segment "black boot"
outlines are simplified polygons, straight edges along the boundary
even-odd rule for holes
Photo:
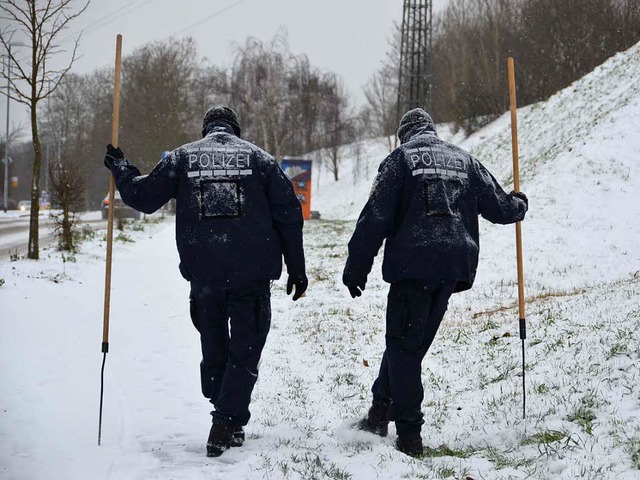
[[[242,426],[236,426],[238,427],[234,427],[230,446],[233,447],[238,447],[242,446],[245,439],[245,434]]]
[[[234,427],[214,424],[212,424],[209,435],[207,445],[207,457],[218,457],[229,448],[230,448],[233,436]]]
[[[357,423],[357,429],[365,431],[384,437],[387,436],[389,420],[388,415],[388,407],[380,404],[374,403],[370,408],[367,417],[364,418]]]
[[[396,448],[401,452],[405,454],[410,456],[415,457],[419,456],[423,454],[423,446],[422,439],[420,433],[416,433],[418,434],[400,435],[398,436],[396,442]]]

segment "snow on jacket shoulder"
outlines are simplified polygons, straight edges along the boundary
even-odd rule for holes
[[[274,159],[262,149],[229,133],[216,131],[198,141],[181,146],[160,161],[149,175],[144,176],[131,164],[113,169],[116,183],[124,202],[136,209],[149,213],[158,209],[171,198],[176,198],[176,240],[181,262],[180,271],[187,280],[222,281],[237,285],[256,280],[277,279],[281,276],[283,254],[289,275],[300,276],[305,270],[302,236],[303,221],[301,209],[291,183]]]
[[[526,203],[512,195],[505,193],[498,183],[482,164],[463,150],[438,138],[433,131],[422,130],[411,137],[382,162],[369,199],[361,213],[349,245],[349,252],[344,279],[366,279],[382,242],[386,239],[383,266],[383,279],[391,283],[403,280],[453,281],[457,283],[456,291],[466,290],[472,286],[477,270],[479,247],[478,214],[492,222],[505,224],[522,220],[526,212]]]

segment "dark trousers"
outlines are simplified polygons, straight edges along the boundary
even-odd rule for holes
[[[233,288],[221,283],[207,283],[191,281],[190,308],[192,321],[200,334],[203,358],[201,364],[201,379],[203,395],[214,405],[215,410],[211,412],[214,423],[232,426],[245,426],[250,418],[249,406],[251,394],[258,377],[258,366],[270,327],[271,318],[270,295],[270,281],[260,281],[241,287]]]
[[[403,281],[391,284],[388,300],[386,319],[386,347],[382,360],[378,377],[372,386],[373,402],[389,408],[389,419],[396,422],[396,428],[399,435],[410,435],[419,433],[424,422],[421,407],[424,395],[421,377],[421,363],[437,332],[448,305],[448,301],[454,290],[456,283],[428,283],[417,281]]]

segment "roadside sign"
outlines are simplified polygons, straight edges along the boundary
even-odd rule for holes
[[[294,159],[284,158],[281,163],[281,167],[292,183],[296,195],[302,206],[303,216],[305,220],[311,219],[311,183],[312,161],[303,159]]]

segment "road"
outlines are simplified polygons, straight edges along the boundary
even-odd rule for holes
[[[10,211],[5,214],[1,214],[0,219],[0,261],[9,258],[11,253],[25,255],[27,251],[29,232],[29,212],[24,212]],[[48,212],[41,212],[40,217],[40,233],[39,240],[40,248],[51,245],[55,240],[53,232],[53,221]],[[100,211],[87,212],[80,215],[81,221],[97,229],[102,228],[106,228],[106,221],[102,220]]]

